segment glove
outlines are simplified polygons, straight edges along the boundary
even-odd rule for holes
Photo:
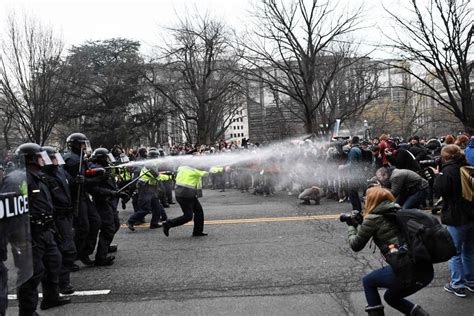
[[[121,198],[121,199],[126,201],[130,200],[130,197],[126,192],[122,191],[114,191],[113,196],[116,197]]]
[[[82,175],[77,175],[75,179],[76,184],[84,184],[85,182],[85,177]]]

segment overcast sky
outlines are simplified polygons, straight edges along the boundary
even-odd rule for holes
[[[163,27],[175,24],[177,20],[177,15],[183,15],[187,11],[194,11],[207,12],[222,19],[239,31],[243,31],[245,23],[249,18],[249,13],[255,0],[114,0],[0,0],[0,30],[4,30],[8,14],[13,11],[21,15],[24,11],[29,15],[33,15],[44,24],[52,27],[56,34],[60,35],[67,45],[78,45],[87,40],[97,40],[118,37],[122,37],[141,41],[145,49],[154,45],[158,44]],[[378,43],[382,37],[375,26],[384,27],[388,24],[381,3],[396,11],[402,0],[339,0],[342,5],[365,3],[366,13],[365,23],[374,27],[358,33],[363,40],[370,44]]]

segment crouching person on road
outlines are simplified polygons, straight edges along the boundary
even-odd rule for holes
[[[345,221],[349,226],[348,232],[350,248],[355,251],[361,251],[369,241],[371,237],[385,258],[388,254],[394,251],[398,251],[396,247],[399,245],[398,236],[398,230],[396,224],[383,215],[389,213],[400,207],[394,202],[395,198],[389,190],[378,187],[374,187],[367,190],[365,207],[363,214],[347,215],[341,215],[341,221]],[[418,291],[430,283],[434,275],[432,263],[419,263],[414,265],[414,280],[407,280],[398,274],[396,275],[390,264],[367,274],[363,279],[363,285],[366,298],[368,305],[365,309],[369,315],[375,316],[384,315],[384,308],[377,288],[387,288],[384,297],[385,301],[392,307],[406,315],[429,315],[420,307],[404,298]]]

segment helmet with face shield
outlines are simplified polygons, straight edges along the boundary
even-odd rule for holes
[[[53,165],[57,166],[60,165],[64,165],[65,163],[63,158],[56,148],[52,146],[44,146],[43,145],[42,150],[45,151],[51,160]]]
[[[91,156],[91,160],[104,166],[106,166],[115,163],[116,161],[113,155],[110,153],[108,149],[104,148],[98,148],[93,151],[93,152]]]
[[[74,134],[70,134],[67,138],[66,141],[68,148],[72,150],[77,152],[81,150],[85,150],[87,152],[93,151],[92,150],[90,143],[88,139],[84,134],[80,133],[72,133]]]
[[[18,162],[23,161],[25,165],[35,165],[40,166],[51,165],[52,162],[47,153],[38,144],[32,143],[25,143],[17,147],[15,152],[15,156]]]

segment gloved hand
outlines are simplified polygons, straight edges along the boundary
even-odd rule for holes
[[[82,175],[77,175],[75,179],[76,184],[84,184],[85,180],[85,177]]]
[[[117,197],[120,198],[124,201],[126,202],[126,201],[130,200],[130,197],[126,192],[122,191],[115,191],[113,195],[115,196],[113,197]]]

